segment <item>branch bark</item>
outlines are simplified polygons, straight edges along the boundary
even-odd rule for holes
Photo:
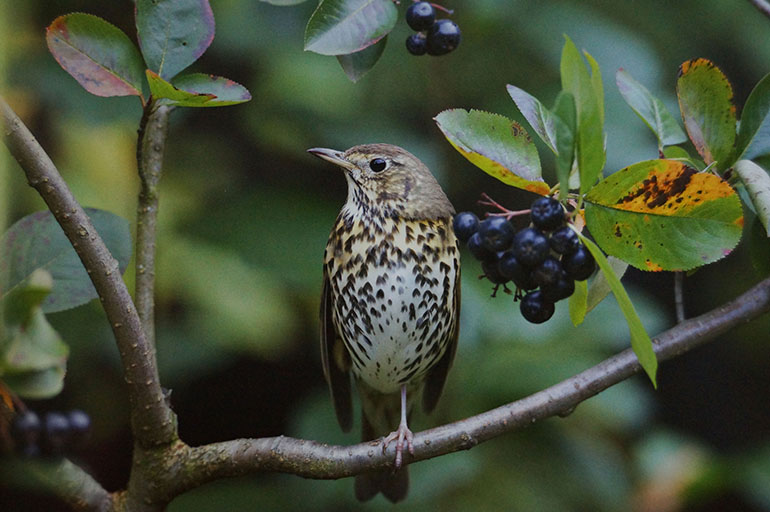
[[[2,98],[0,99],[3,121],[3,141],[26,174],[29,185],[36,189],[46,203],[73,246],[89,275],[99,296],[115,337],[121,359],[130,400],[132,428],[136,441],[145,446],[153,446],[171,443],[176,437],[176,418],[166,402],[160,385],[153,346],[148,341],[131,297],[119,271],[118,263],[112,256],[81,206],[76,200],[51,160],[24,124]]]
[[[148,341],[154,350],[155,344],[154,298],[156,231],[158,204],[158,185],[161,177],[163,160],[168,129],[168,120],[171,109],[166,106],[158,106],[151,100],[145,107],[138,134],[137,151],[137,163],[141,186],[138,198],[136,248],[136,281],[135,295],[137,311]]]

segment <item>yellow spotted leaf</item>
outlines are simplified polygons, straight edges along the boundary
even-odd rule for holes
[[[586,197],[586,224],[597,242],[606,253],[621,259],[642,270],[687,270],[719,260],[730,253],[740,240],[743,223],[743,214],[737,193],[726,181],[711,173],[698,171],[676,160],[652,160],[634,164],[611,175],[592,188]]]

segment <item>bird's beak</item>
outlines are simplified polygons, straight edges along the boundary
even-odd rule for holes
[[[352,163],[345,159],[343,152],[326,148],[313,148],[306,150],[310,153],[320,158],[345,169],[351,170],[355,167]]]

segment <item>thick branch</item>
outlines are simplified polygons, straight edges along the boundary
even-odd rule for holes
[[[135,296],[137,310],[150,346],[155,347],[154,308],[155,256],[157,215],[158,209],[158,185],[162,172],[162,166],[168,129],[168,120],[170,108],[166,106],[158,107],[152,101],[146,106],[138,134],[137,151],[137,163],[141,186],[138,199],[136,249],[136,289]]]
[[[254,472],[274,471],[296,474],[307,478],[328,479],[342,478],[377,468],[393,467],[394,455],[392,446],[383,454],[377,442],[345,446],[335,446],[282,436],[277,438],[243,439],[190,448],[188,463],[178,467],[167,481],[176,486],[175,495],[214,479]],[[414,437],[415,454],[408,461],[418,461],[469,448],[508,432],[514,431],[551,416],[568,414],[583,401],[639,372],[641,368],[635,355],[628,349],[581,373],[539,392],[517,401],[466,419],[418,433]],[[662,333],[653,340],[659,361],[664,361],[682,354],[741,324],[770,311],[770,279],[766,279],[736,299],[710,312],[684,322]]]
[[[165,401],[159,382],[154,351],[146,338],[133,302],[120,273],[117,261],[112,256],[81,206],[74,197],[51,160],[33,136],[4,100],[0,97],[0,107],[3,117],[5,144],[26,174],[28,182],[42,197],[72,244],[88,273],[100,298],[115,337],[121,357],[131,405],[132,428],[137,441],[146,446],[165,444],[176,438],[175,416]]]

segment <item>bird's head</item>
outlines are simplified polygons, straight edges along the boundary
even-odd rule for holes
[[[382,215],[412,219],[424,219],[452,217],[454,209],[438,183],[425,165],[416,157],[402,148],[387,144],[367,144],[353,147],[344,152],[323,148],[311,148],[309,152],[340,167],[345,170],[348,187],[348,203],[354,206],[363,207],[380,211]]]

